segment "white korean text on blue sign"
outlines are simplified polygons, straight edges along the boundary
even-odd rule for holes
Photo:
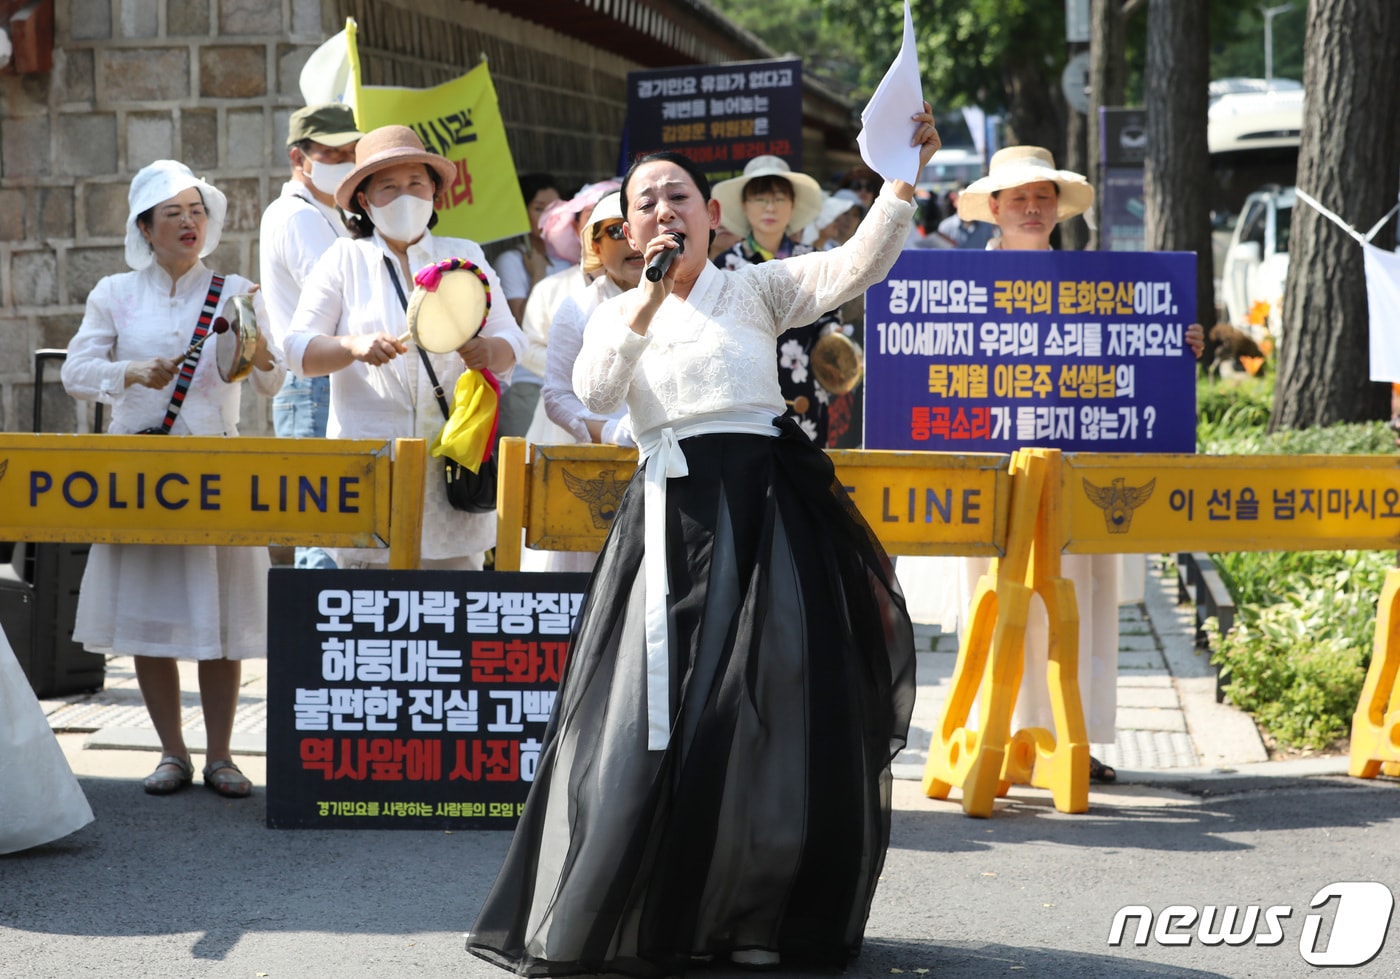
[[[1007,452],[1022,447],[1055,447],[1066,451],[1188,453],[1195,450],[1195,361],[1183,338],[1195,318],[1195,256],[1187,253],[1117,253],[944,250],[905,250],[886,279],[866,292],[865,449]]]

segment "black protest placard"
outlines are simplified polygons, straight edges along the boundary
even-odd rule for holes
[[[764,154],[780,156],[796,171],[801,169],[802,133],[802,75],[800,58],[632,71],[628,73],[628,109],[624,141],[629,159],[664,150],[678,151],[693,160],[712,182],[739,175],[748,161]]]
[[[530,789],[588,575],[431,571],[314,571],[275,569],[269,575],[268,630],[267,823],[270,828],[512,829]]]

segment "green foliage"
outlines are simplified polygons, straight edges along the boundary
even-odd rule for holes
[[[1001,107],[1004,62],[1027,59],[1042,64],[1048,77],[1057,79],[1065,63],[1063,0],[912,0],[911,7],[926,97],[934,104],[951,106],[980,105],[993,112]],[[861,82],[866,93],[873,91],[900,47],[903,27],[903,0],[830,0],[821,6],[825,17],[856,45],[863,68]]]
[[[1283,746],[1321,749],[1348,734],[1350,722],[1364,679],[1369,656],[1369,641],[1359,646],[1350,637],[1331,634],[1317,635],[1310,627],[1322,619],[1308,596],[1299,594],[1295,601],[1264,607],[1247,622],[1239,623],[1222,639],[1213,618],[1207,628],[1215,661],[1229,681],[1227,693],[1231,702],[1252,713],[1256,721]]]
[[[1210,455],[1249,454],[1296,455],[1303,454],[1389,454],[1395,451],[1394,435],[1383,422],[1347,423],[1318,428],[1267,432],[1274,398],[1274,374],[1262,378],[1204,379],[1197,384],[1197,452]]]
[[[768,0],[762,3],[754,3],[747,0],[711,0],[714,6],[734,23],[758,37],[780,55],[790,54],[803,58],[803,70],[839,93],[852,96],[861,84],[862,70],[859,48],[850,42],[843,32],[822,15],[819,0]]]
[[[1066,59],[1064,0],[910,0],[926,97],[934,106],[952,109],[973,104],[993,113],[1005,110],[1008,65],[1038,64],[1047,83],[1057,87]],[[842,93],[848,93],[858,107],[871,95],[899,48],[902,36],[903,1],[895,0],[711,0],[723,14],[780,53],[791,53],[804,57],[804,69]],[[1263,77],[1263,27],[1255,5],[1211,4],[1212,76],[1241,75]],[[1299,0],[1296,10],[1273,20],[1275,76],[1301,79],[1303,4]],[[1136,6],[1126,25],[1127,105],[1142,105],[1141,75],[1145,61],[1147,12],[1145,2]]]
[[[1234,22],[1226,24],[1212,23],[1211,78],[1239,77],[1263,78],[1265,66],[1265,37],[1264,18],[1257,4],[1246,4],[1226,15]],[[1273,59],[1274,78],[1285,78],[1301,81],[1303,77],[1303,57],[1306,29],[1306,3],[1295,0],[1292,10],[1275,16],[1272,21]],[[1271,2],[1262,6],[1276,6]]]
[[[1256,435],[1263,432],[1269,421],[1273,399],[1273,374],[1263,378],[1223,379],[1207,378],[1199,381],[1197,387],[1197,429],[1198,451],[1209,454],[1236,451],[1232,449],[1217,450],[1212,447],[1215,443],[1244,434]]]
[[[1396,558],[1390,551],[1314,551],[1310,552],[1220,553],[1212,556],[1236,603],[1236,622],[1230,633],[1222,637],[1214,620],[1207,627],[1214,662],[1228,680],[1229,701],[1246,710],[1283,746],[1317,749],[1347,735],[1372,651],[1375,609],[1385,576]],[[1395,452],[1393,436],[1381,422],[1266,433],[1274,391],[1272,381],[1250,378],[1237,381],[1202,381],[1198,386],[1198,450],[1210,454],[1387,454]]]

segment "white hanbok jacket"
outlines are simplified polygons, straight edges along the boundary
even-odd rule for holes
[[[267,548],[241,547],[94,544],[89,554],[80,593],[73,639],[95,652],[191,659],[248,658],[265,656]],[[190,342],[214,273],[199,261],[171,288],[170,276],[158,265],[103,278],[89,295],[82,325],[70,344],[61,376],[71,396],[112,404],[111,433],[133,433],[162,424],[175,384],[157,390],[123,383],[128,362],[161,357],[178,358]],[[226,384],[217,370],[215,340],[205,344],[171,435],[237,436],[243,383]],[[253,370],[247,381],[261,394],[270,398],[281,388],[286,372],[279,350],[268,340],[277,365],[270,371]],[[249,291],[254,284],[239,275],[227,275],[216,312],[222,312],[229,298]],[[266,336],[265,310],[255,297],[260,326]]]

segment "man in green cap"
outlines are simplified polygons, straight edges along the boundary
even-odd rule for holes
[[[333,200],[337,185],[354,168],[355,148],[360,137],[351,108],[341,102],[302,107],[290,116],[287,143],[292,175],[279,196],[265,211],[260,226],[260,279],[273,339],[281,349],[306,278],[318,260],[338,237],[349,233]],[[273,404],[275,434],[284,437],[325,437],[329,403],[329,377],[301,378],[289,373]],[[296,567],[335,568],[332,558],[321,548],[296,548]]]

